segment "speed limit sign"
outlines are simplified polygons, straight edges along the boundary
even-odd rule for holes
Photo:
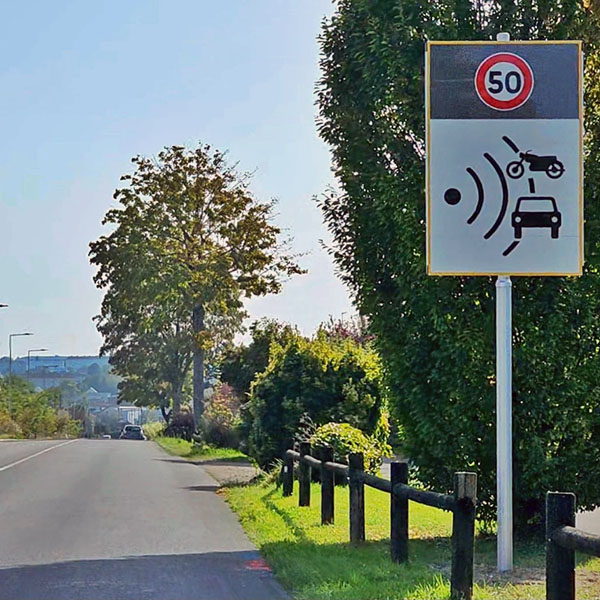
[[[507,111],[513,110],[523,105],[530,98],[534,85],[534,77],[530,65],[522,58],[516,54],[505,52],[500,52],[487,57],[480,63],[475,76],[475,88],[480,99],[488,106],[496,110]]]

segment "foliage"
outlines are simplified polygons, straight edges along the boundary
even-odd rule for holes
[[[6,410],[3,409],[0,413],[0,435],[7,435],[11,437],[18,438],[22,436],[22,431],[18,424],[12,419],[10,413]]]
[[[377,428],[384,402],[384,391],[381,379],[381,368],[377,354],[369,347],[358,344],[350,338],[342,339],[332,339],[321,329],[313,339],[307,339],[296,333],[284,347],[273,343],[269,363],[265,371],[258,375],[253,383],[250,400],[243,408],[242,414],[249,432],[248,447],[249,453],[262,467],[266,467],[276,458],[280,458],[295,436],[303,421],[308,417],[317,426],[333,421],[346,422],[370,435]]]
[[[286,323],[281,323],[273,319],[264,318],[254,322],[249,328],[252,340],[249,345],[243,345],[228,348],[225,352],[221,361],[221,379],[232,387],[244,403],[248,399],[251,383],[257,374],[265,370],[268,364],[270,347],[274,341],[284,346],[290,338],[298,333],[295,328]]]
[[[147,423],[143,425],[143,431],[145,435],[148,439],[153,440],[164,434],[165,424],[159,421],[151,423]]]
[[[367,320],[364,316],[358,316],[347,319],[335,319],[330,316],[329,320],[321,325],[321,329],[325,334],[334,339],[342,339],[351,338],[357,343],[363,345],[373,340],[374,336],[369,332]]]
[[[346,423],[328,423],[316,429],[310,440],[313,447],[332,446],[334,450],[335,461],[344,464],[348,464],[348,454],[359,452],[363,454],[365,471],[378,476],[384,456],[391,456],[391,449],[386,442],[382,443],[373,437],[365,435],[362,431]]]
[[[164,431],[164,436],[174,437],[178,437],[190,442],[195,430],[195,425],[193,415],[187,410],[182,410],[182,411],[173,415]]]
[[[280,229],[272,223],[274,203],[257,201],[249,189],[249,177],[227,164],[226,155],[203,144],[189,150],[177,145],[165,148],[153,159],[139,156],[133,159],[136,171],[121,178],[128,184],[115,192],[114,197],[121,205],[105,214],[104,224],[114,226],[113,232],[91,244],[91,262],[99,268],[94,283],[106,291],[97,327],[105,337],[105,349],[123,357],[124,365],[128,365],[130,352],[138,361],[140,352],[146,352],[145,335],[152,339],[151,348],[161,347],[164,337],[183,336],[180,359],[175,370],[176,381],[161,370],[161,361],[153,361],[158,372],[156,380],[171,383],[173,396],[183,383],[190,352],[194,362],[193,389],[193,414],[197,426],[203,409],[205,353],[231,339],[240,328],[244,312],[241,298],[278,292],[283,278],[302,272],[279,239]],[[136,353],[129,347],[136,343]],[[171,353],[179,346],[173,343]]]
[[[61,394],[59,388],[50,388],[41,392],[35,392],[29,382],[16,376],[0,380],[0,435],[7,435],[18,438],[55,437],[78,437],[81,433],[81,424],[70,417],[66,411],[60,409],[61,401]]]
[[[515,515],[518,523],[539,520],[545,492],[550,488],[576,491],[581,508],[597,506],[600,491],[600,426],[596,415],[600,406],[599,370],[600,310],[600,152],[599,10],[597,3],[552,0],[542,3],[507,0],[477,2],[466,0],[375,2],[339,0],[336,13],[324,25],[320,39],[322,78],[318,86],[319,132],[332,149],[340,193],[329,192],[320,203],[327,226],[336,241],[332,253],[344,281],[351,287],[361,313],[368,315],[392,395],[392,410],[404,428],[404,451],[418,464],[421,478],[436,489],[450,489],[453,471],[474,470],[479,474],[479,515],[492,520],[495,512],[495,435],[494,286],[492,278],[456,277],[433,278],[426,275],[425,249],[423,48],[426,39],[493,39],[498,31],[509,31],[513,39],[584,39],[586,89],[585,156],[586,263],[582,278],[520,278],[514,284],[514,469]]]
[[[239,444],[240,402],[232,387],[225,384],[220,384],[215,391],[210,399],[205,402],[205,410],[203,416],[203,432],[206,443],[221,447],[237,448]]]

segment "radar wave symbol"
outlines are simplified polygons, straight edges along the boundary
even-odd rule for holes
[[[497,176],[500,184],[501,192],[501,201],[498,213],[492,225],[483,235],[484,239],[488,240],[496,233],[502,224],[505,218],[509,203],[509,194],[508,183],[503,171],[499,164],[493,156],[487,152],[482,155],[493,169]],[[485,203],[485,190],[480,175],[472,168],[467,166],[466,171],[472,179],[475,185],[477,198],[475,207],[472,213],[466,221],[468,225],[472,225],[479,217]],[[444,194],[444,198],[447,204],[456,206],[463,196],[457,188],[448,188]]]

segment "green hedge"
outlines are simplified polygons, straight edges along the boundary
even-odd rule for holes
[[[242,413],[248,435],[248,452],[262,467],[266,467],[280,457],[293,441],[310,437],[315,427],[331,422],[344,422],[370,435],[378,431],[386,440],[390,430],[386,420],[382,426],[382,416],[385,405],[385,390],[383,386],[379,358],[371,347],[349,338],[335,339],[321,329],[312,340],[296,335],[284,346],[274,344],[271,348],[270,361],[265,371],[257,376],[252,386],[250,399],[243,408]]]
[[[332,446],[334,450],[334,461],[348,465],[348,455],[352,453],[363,453],[364,459],[365,471],[378,475],[384,457],[391,457],[391,447],[386,443],[382,443],[373,436],[367,436],[360,430],[347,423],[335,423],[331,422],[319,427],[311,437],[310,442],[314,448],[326,446]]]

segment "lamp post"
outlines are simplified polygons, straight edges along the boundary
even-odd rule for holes
[[[27,376],[29,380],[30,366],[30,356],[32,352],[44,352],[49,350],[45,348],[40,348],[42,349],[32,349],[28,350],[27,355]]]
[[[34,334],[29,332],[23,332],[25,333],[21,333],[9,334],[9,377],[13,376],[12,375],[12,339],[13,337],[24,336],[30,336]]]

